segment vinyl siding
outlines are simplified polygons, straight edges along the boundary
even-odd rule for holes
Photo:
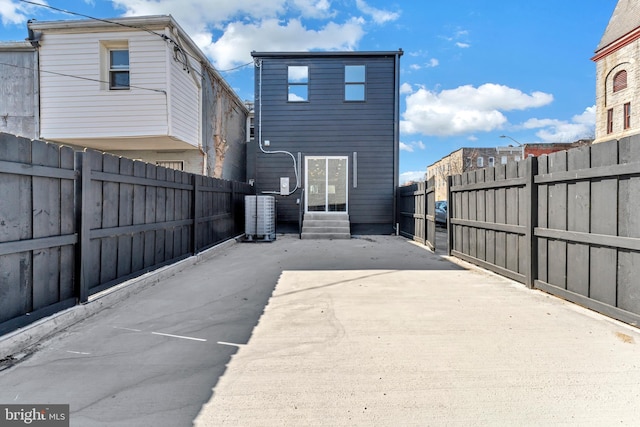
[[[201,116],[201,101],[200,97],[201,91],[196,82],[197,80],[201,85],[202,77],[201,65],[191,58],[189,58],[191,69],[189,73],[185,69],[182,63],[173,60],[173,56],[171,56],[170,65],[170,79],[171,89],[170,93],[171,119],[171,124],[170,131],[172,135],[181,140],[189,142],[196,146],[201,145],[201,124],[200,120]]]
[[[301,152],[302,166],[301,182],[304,186],[305,156],[346,156],[349,160],[348,188],[349,196],[349,216],[352,224],[382,224],[390,231],[393,224],[394,198],[394,169],[395,135],[394,131],[395,83],[395,56],[363,58],[346,57],[314,58],[262,58],[262,89],[260,90],[260,69],[256,68],[256,100],[262,95],[262,140],[269,140],[271,144],[264,150],[283,150],[291,152],[297,158],[297,153]],[[250,178],[255,177],[257,192],[278,190],[280,176],[289,176],[292,189],[295,182],[291,157],[283,154],[265,154],[260,151],[256,140],[248,150],[255,156],[255,164],[249,161]],[[366,65],[366,102],[344,102],[344,65]],[[287,69],[288,65],[308,65],[309,71],[308,102],[287,102]],[[278,221],[296,222],[298,214],[297,196],[278,198]],[[353,152],[357,152],[357,188],[353,187]],[[256,112],[256,138],[259,131],[260,108]]]
[[[45,34],[40,51],[41,83],[41,137],[51,139],[102,137],[126,137],[164,135],[168,134],[167,109],[167,94],[145,89],[167,90],[167,44],[157,36],[145,32],[133,31],[131,32],[63,34],[56,33]],[[100,80],[105,78],[105,72],[101,73],[101,41],[127,40],[130,54],[130,90],[109,91]],[[63,76],[58,74],[74,75],[80,78]],[[188,142],[197,144],[197,139]]]

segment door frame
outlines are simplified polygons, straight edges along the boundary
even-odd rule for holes
[[[304,203],[304,213],[315,213],[338,214],[344,214],[349,212],[349,156],[322,156],[312,155],[310,156],[305,156],[304,166],[305,164],[305,173],[304,188],[305,192]],[[317,160],[320,159],[325,159],[325,171],[328,166],[328,159],[342,159],[346,161],[345,182],[345,211],[327,211],[328,201],[328,191],[325,195],[325,211],[309,211],[308,208],[309,186],[308,173],[308,160]],[[327,178],[325,173],[325,182]]]

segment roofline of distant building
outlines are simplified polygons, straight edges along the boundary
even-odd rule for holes
[[[251,54],[253,58],[286,58],[321,57],[362,57],[381,56],[379,57],[388,56],[402,56],[404,52],[401,48],[396,51],[311,51],[303,52],[305,51],[279,52],[260,52],[252,51]]]
[[[638,27],[609,44],[596,51],[595,55],[590,59],[595,62],[601,59],[639,39],[640,39],[640,27]]]

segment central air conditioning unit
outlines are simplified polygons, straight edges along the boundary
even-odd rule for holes
[[[272,241],[276,239],[275,223],[276,211],[276,204],[274,196],[253,196],[249,195],[245,197],[245,233],[247,241]]]

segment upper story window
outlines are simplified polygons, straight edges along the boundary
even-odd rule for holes
[[[109,89],[114,90],[129,89],[130,85],[129,62],[129,49],[111,49],[109,52]]]
[[[613,109],[608,109],[607,112],[607,134],[609,134],[613,133]]]
[[[477,167],[482,168],[484,165],[484,158],[482,157],[478,157],[477,160]]]
[[[345,101],[365,101],[365,97],[366,69],[365,65],[345,65]]]
[[[489,157],[488,160],[488,166],[490,167],[494,167],[495,165],[495,158],[493,157]]]
[[[629,103],[625,103],[623,109],[624,107],[624,124],[623,128],[626,130],[631,128],[631,104]]]
[[[624,69],[615,74],[613,81],[613,91],[616,92],[623,89],[627,88],[627,73]]]
[[[104,40],[100,42],[100,70],[101,90],[126,90],[130,89],[130,58],[129,45],[127,40]]]
[[[309,81],[308,66],[288,66],[288,102],[308,102],[308,87]]]

